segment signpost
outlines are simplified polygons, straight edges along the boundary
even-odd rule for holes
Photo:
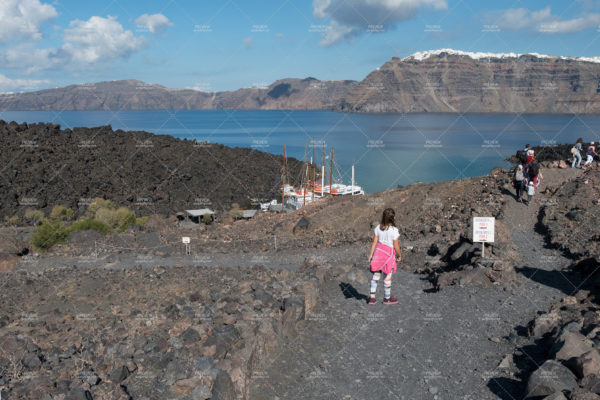
[[[494,234],[495,218],[491,217],[473,217],[473,243],[482,242],[482,258],[486,257],[485,256],[485,243],[494,243]]]
[[[190,237],[182,237],[182,243],[186,244],[185,245],[185,253],[186,255],[190,255],[191,254],[190,243]]]

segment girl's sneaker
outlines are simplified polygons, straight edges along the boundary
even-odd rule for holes
[[[373,296],[369,296],[368,301],[367,299],[367,304],[370,305],[375,305],[377,302],[375,297]]]
[[[389,305],[393,304],[397,304],[398,303],[398,299],[392,296],[388,298],[386,298],[383,300],[383,304]]]

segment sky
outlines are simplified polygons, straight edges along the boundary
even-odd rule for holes
[[[535,53],[576,57],[595,57],[600,55],[600,0],[491,1],[477,0],[183,0],[90,0],[0,0],[0,92],[36,90],[91,82],[132,79],[173,88],[193,88],[205,91],[233,90],[244,87],[267,86],[278,79],[314,77],[323,80],[360,80],[394,56],[403,58],[419,51],[449,48],[465,51]]]

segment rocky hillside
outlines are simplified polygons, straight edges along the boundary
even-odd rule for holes
[[[513,54],[467,53],[448,49],[421,53],[402,59],[395,57],[370,74],[344,96],[337,110],[349,112],[440,112],[463,113],[469,112],[520,113],[577,113],[589,114],[600,113],[600,66],[597,59],[577,59],[562,57],[552,57],[533,54]]]
[[[259,200],[270,200],[280,193],[282,157],[248,148],[231,148],[221,145],[182,140],[166,135],[156,135],[145,132],[113,131],[110,126],[61,130],[57,124],[19,124],[0,121],[0,162],[2,166],[0,184],[0,216],[22,215],[28,208],[47,210],[58,203],[76,209],[84,209],[94,197],[103,197],[135,210],[140,214],[172,214],[186,209],[208,207],[219,210],[228,209],[234,202],[243,205]],[[302,162],[289,158],[287,166],[290,178],[301,176]]]
[[[268,110],[285,109],[295,110],[310,109],[316,110],[333,108],[344,94],[357,83],[353,81],[320,81],[314,78],[279,80],[267,87],[245,88],[234,91],[218,92],[213,93],[190,89],[172,89],[135,80],[126,80],[85,84],[25,93],[7,94],[0,94],[0,109],[7,110],[160,110],[165,109],[178,110],[225,109],[264,109]]]

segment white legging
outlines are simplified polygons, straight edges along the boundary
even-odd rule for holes
[[[392,272],[385,275],[384,282],[384,298],[388,299],[391,295]],[[371,296],[375,296],[378,283],[379,279],[380,281],[381,273],[376,271],[373,275],[371,282],[370,289]]]

